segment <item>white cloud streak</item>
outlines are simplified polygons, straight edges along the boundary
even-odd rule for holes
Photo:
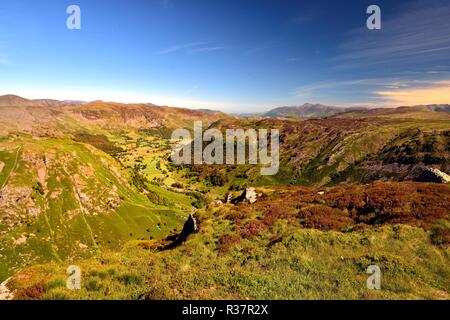
[[[211,43],[203,42],[190,42],[192,43],[181,44],[172,46],[164,49],[158,52],[158,54],[165,55],[165,54],[169,54],[177,52],[184,52],[193,54],[194,53],[210,52],[222,50],[226,49],[226,47],[225,46],[217,45],[212,45]]]
[[[351,39],[340,46],[342,53],[331,61],[337,64],[336,69],[358,68],[385,65],[410,65],[441,62],[450,62],[450,3],[448,2],[430,0],[426,2],[418,2],[410,3],[398,17],[390,20],[382,21],[382,30],[370,31],[365,27],[350,33]]]
[[[192,53],[209,52],[224,50],[226,48],[223,46],[212,46],[210,47],[204,47],[193,49],[188,52]]]
[[[204,42],[190,42],[192,43],[188,43],[176,45],[166,48],[158,52],[160,54],[166,54],[173,53],[179,51],[196,47],[208,44]]]
[[[348,93],[348,101],[334,101],[334,103],[341,105],[352,105],[351,98],[355,96],[361,96],[366,97],[364,102],[358,102],[359,105],[386,106],[411,105],[422,104],[445,103],[450,103],[449,99],[450,95],[445,93],[447,90],[450,94],[450,80],[434,79],[424,79],[420,80],[416,79],[390,78],[341,80],[331,81],[326,81],[299,87],[294,90],[294,97],[315,101],[319,98],[321,99],[331,93],[333,96],[336,92],[341,93]]]

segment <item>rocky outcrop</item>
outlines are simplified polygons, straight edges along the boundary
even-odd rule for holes
[[[251,204],[255,203],[257,200],[257,196],[256,191],[254,187],[245,188],[247,189],[239,196],[231,200],[232,205],[233,204],[237,204],[242,202],[247,201]]]
[[[192,212],[189,216],[182,229],[181,233],[176,236],[175,240],[164,248],[164,250],[168,249],[172,249],[178,246],[187,240],[188,237],[192,234],[198,231],[198,221],[196,217],[195,212]]]
[[[8,279],[3,282],[3,283],[0,284],[0,300],[12,300],[14,297],[12,293],[10,291],[7,286],[7,284],[10,279]]]
[[[423,182],[444,183],[449,183],[450,181],[450,176],[447,174],[437,169],[433,168],[426,168],[416,180],[418,182]]]
[[[257,196],[255,188],[251,187],[246,189],[246,200],[251,204],[255,203],[257,200]]]

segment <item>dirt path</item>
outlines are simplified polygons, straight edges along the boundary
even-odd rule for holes
[[[22,148],[22,146],[19,146],[16,152],[16,156],[14,164],[10,171],[9,170],[8,174],[5,179],[2,186],[1,185],[0,190],[4,188],[8,182],[9,179],[12,172],[15,171],[15,170],[17,166],[20,152]]]

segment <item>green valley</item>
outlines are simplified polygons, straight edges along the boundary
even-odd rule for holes
[[[0,142],[0,280],[15,299],[449,299],[450,187],[444,180],[424,181],[423,171],[431,174],[449,172],[450,115],[430,109],[391,111],[353,110],[318,119],[254,118],[238,118],[224,114],[155,106],[95,102],[76,106],[45,107],[37,106],[0,107],[5,114]],[[260,176],[259,165],[175,165],[171,159],[171,151],[176,142],[169,138],[175,128],[192,129],[195,120],[203,121],[206,128],[280,129],[280,170],[275,176]],[[365,286],[366,268],[374,263],[383,270],[383,291],[368,291]],[[66,289],[66,270],[69,265],[78,265],[82,271],[82,290]],[[178,240],[187,227],[190,218],[197,227]],[[248,194],[254,188],[254,201],[249,202]]]

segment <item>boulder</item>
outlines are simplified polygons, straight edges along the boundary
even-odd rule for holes
[[[449,183],[450,181],[450,176],[447,174],[437,169],[433,168],[426,168],[416,180],[416,181],[421,182],[445,183]]]
[[[164,250],[167,249],[172,249],[178,246],[187,240],[188,236],[198,231],[198,222],[194,211],[189,216],[182,229],[181,233],[176,236],[174,236],[175,240],[164,248]]]
[[[245,188],[247,189],[239,196],[231,200],[232,205],[233,204],[237,204],[242,202],[247,201],[251,204],[255,203],[257,200],[257,195],[254,187]]]
[[[10,279],[9,277],[8,279],[4,281],[4,282],[0,284],[0,300],[12,300],[14,297],[12,293],[10,291],[7,286],[7,284]]]
[[[251,205],[257,201],[257,195],[254,187],[251,187],[246,189],[246,200],[248,200]]]

